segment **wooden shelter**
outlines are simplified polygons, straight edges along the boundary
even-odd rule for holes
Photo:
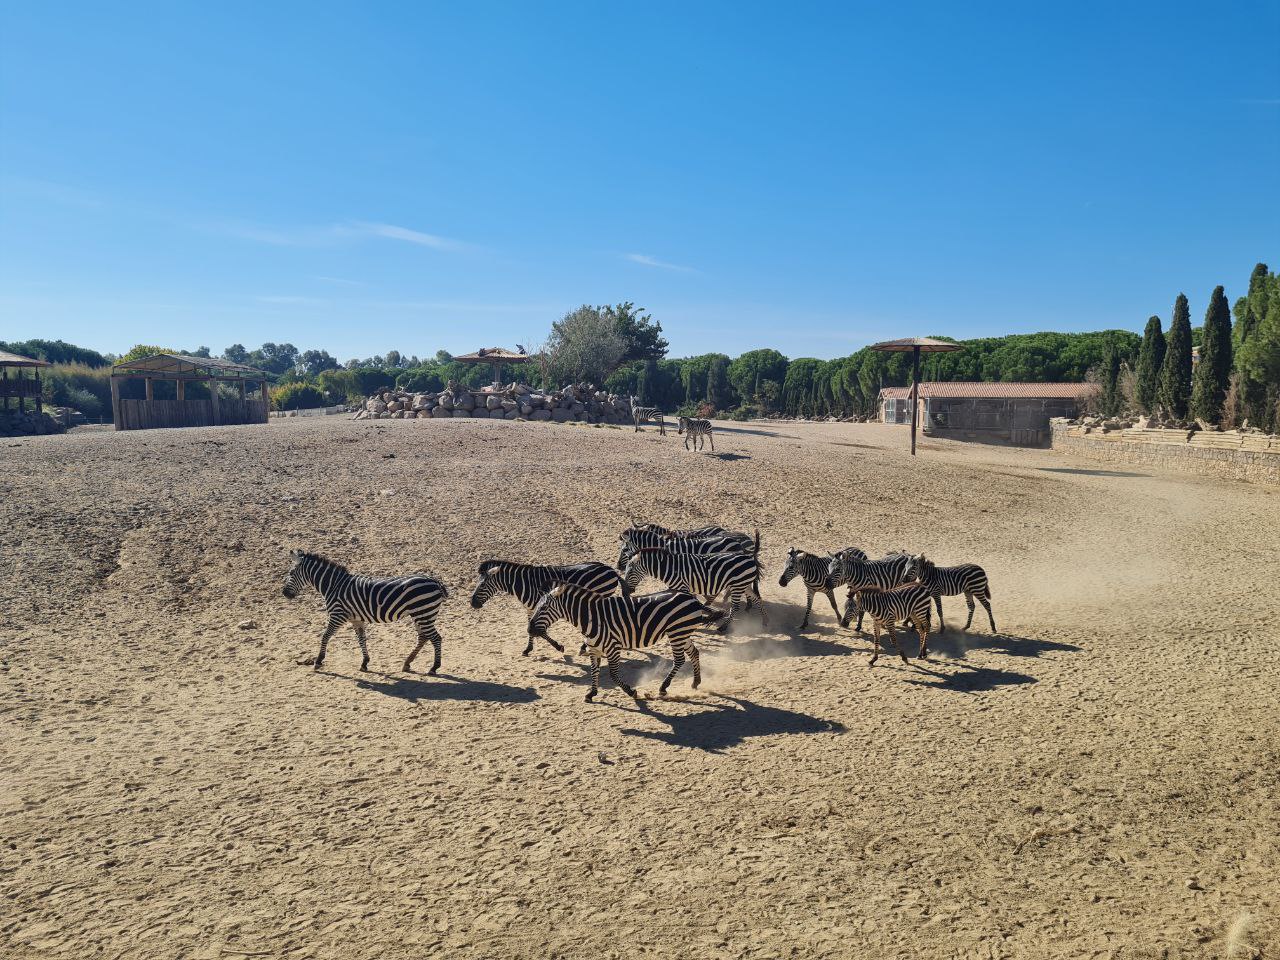
[[[111,384],[113,415],[116,430],[267,423],[269,406],[267,379],[263,371],[221,359],[195,357],[177,354],[156,354],[116,364],[112,370]],[[144,380],[144,397],[140,399],[122,397],[122,386],[127,380]],[[155,381],[174,383],[174,397],[155,397]],[[238,396],[220,396],[219,384],[231,384],[238,388]],[[188,397],[187,388],[193,384],[204,385],[200,396]]]
[[[961,344],[929,338],[903,338],[872,345],[871,350],[881,352],[911,352],[913,356],[913,374],[911,396],[911,453],[914,457],[916,450],[917,417],[914,413],[918,408],[920,373],[920,353],[951,352],[963,349]]]
[[[33,401],[35,413],[42,412],[40,368],[51,366],[47,361],[27,357],[0,350],[0,397],[3,401],[3,410],[11,410],[11,398],[17,398],[17,410],[22,411],[28,397]],[[31,378],[25,375],[29,369],[32,373]],[[17,370],[11,378],[9,370]]]
[[[493,371],[494,383],[500,383],[503,364],[522,364],[527,363],[532,359],[523,352],[514,352],[501,348],[493,348],[482,348],[472,353],[456,356],[452,359],[458,362],[472,364],[489,364]]]
[[[1047,445],[1050,434],[1050,419],[1057,417],[1074,417],[1098,388],[1094,383],[924,382],[918,386],[918,403],[913,406],[910,397],[911,387],[883,387],[879,394],[882,422],[906,424],[914,412],[916,423],[927,436],[1029,446]]]

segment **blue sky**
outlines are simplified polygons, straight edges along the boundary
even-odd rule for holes
[[[772,346],[792,356],[841,356],[874,339],[935,332],[961,337],[1042,330],[1136,329],[1186,291],[1197,323],[1216,283],[1236,298],[1256,261],[1280,262],[1280,4],[786,4],[10,3],[0,7],[0,339],[59,338],[113,352],[143,341],[182,348],[282,340],[348,357],[539,342],[555,317],[583,302],[637,301],[662,322],[676,355]]]

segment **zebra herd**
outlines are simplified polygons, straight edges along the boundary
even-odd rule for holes
[[[755,608],[763,626],[769,623],[760,592],[760,535],[731,531],[719,526],[685,530],[633,523],[620,534],[617,567],[599,561],[546,566],[507,560],[485,560],[478,567],[479,581],[469,601],[477,611],[499,593],[513,596],[529,616],[525,657],[540,638],[562,654],[565,647],[547,633],[552,624],[566,620],[585,637],[579,652],[591,657],[590,702],[597,696],[601,660],[606,662],[615,685],[634,698],[639,694],[619,677],[622,651],[650,649],[664,639],[671,645],[674,664],[658,691],[663,695],[686,661],[692,664],[694,689],[702,682],[699,655],[693,639],[699,630],[726,631],[738,616]],[[790,548],[779,582],[783,588],[798,577],[809,595],[800,630],[807,628],[815,594],[824,593],[843,628],[857,614],[856,630],[861,632],[864,614],[872,620],[874,665],[878,659],[882,630],[905,663],[893,626],[908,623],[920,635],[919,658],[927,658],[933,604],[942,627],[942,597],[964,594],[970,613],[964,629],[971,626],[977,600],[986,609],[993,633],[995,628],[986,573],[977,563],[941,568],[924,556],[898,552],[873,561],[857,546],[826,555]],[[384,579],[353,574],[341,565],[312,553],[293,551],[282,593],[294,599],[304,586],[321,593],[328,617],[317,656],[298,662],[321,669],[333,632],[348,623],[354,629],[362,656],[361,671],[369,669],[365,626],[408,619],[416,626],[417,644],[402,665],[406,673],[427,641],[435,648],[431,675],[440,668],[442,640],[434,622],[448,594],[442,583],[423,574]],[[663,591],[638,595],[637,588],[650,578],[664,585]],[[834,590],[846,588],[845,609],[838,608]],[[723,609],[713,606],[720,596],[726,601]]]
[[[693,450],[697,450],[708,441],[713,453],[714,449],[713,426],[707,419],[678,416],[677,421],[677,435],[684,435],[684,449],[690,449],[690,441],[693,440]],[[661,408],[638,406],[633,396],[632,401],[632,413],[635,432],[641,432],[641,424],[650,423],[657,425],[661,436],[666,436],[666,422]]]

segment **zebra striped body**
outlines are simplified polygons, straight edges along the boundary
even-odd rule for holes
[[[694,441],[693,450],[698,450],[704,439],[710,441],[711,449],[714,453],[713,429],[711,422],[706,419],[682,417],[678,421],[678,434],[684,434],[685,438],[684,443],[685,449],[689,449],[690,439]]]
[[[984,569],[975,563],[948,567],[939,567],[922,555],[912,557],[912,576],[928,589],[937,607],[940,628],[944,628],[941,597],[964,594],[968,608],[968,617],[964,629],[969,629],[975,612],[975,597],[987,611],[992,632],[997,632],[989,600],[991,596],[988,579]]]
[[[317,657],[301,663],[313,663],[317,671],[323,665],[329,639],[340,626],[350,623],[355,631],[362,655],[361,671],[367,670],[369,659],[365,630],[366,624],[391,622],[403,619],[413,620],[419,641],[405,661],[402,669],[407,672],[421,649],[429,640],[434,646],[434,661],[429,673],[434,675],[440,667],[442,640],[435,626],[436,616],[447,595],[445,587],[433,578],[417,575],[384,579],[352,574],[343,566],[314,554],[294,550],[291,555],[292,564],[285,578],[283,592],[288,599],[296,598],[300,587],[314,587],[323,597],[329,620],[321,638]]]
[[[566,583],[603,596],[612,594],[621,584],[621,577],[615,569],[604,563],[593,562],[570,565],[534,565],[502,560],[489,560],[481,563],[478,569],[480,580],[471,598],[472,608],[479,609],[499,591],[512,595],[529,611],[533,610],[556,583]],[[526,657],[533,649],[533,639],[531,635],[523,653]],[[548,637],[548,642],[558,651],[563,652],[563,646]]]
[[[927,642],[930,626],[931,602],[928,589],[918,583],[908,583],[888,589],[867,586],[857,590],[860,608],[870,615],[872,620],[874,651],[868,666],[873,666],[878,658],[880,646],[880,633],[882,629],[886,631],[896,651],[905,663],[907,658],[898,644],[892,625],[899,622],[912,623],[920,638],[918,657],[928,659]],[[854,595],[851,587],[850,598]]]
[[[539,636],[546,638],[546,630],[558,620],[568,620],[586,636],[591,662],[591,689],[585,699],[591,702],[598,692],[600,659],[606,659],[613,682],[634,699],[639,699],[636,691],[622,680],[618,672],[621,662],[621,651],[650,648],[665,637],[671,642],[674,664],[659,690],[663,695],[686,659],[692,659],[694,674],[693,687],[698,688],[701,680],[699,654],[692,641],[695,632],[720,620],[724,616],[686,593],[670,591],[635,597],[600,597],[574,587],[558,583],[543,599],[534,612],[528,627],[530,637]]]
[[[828,573],[834,587],[844,585],[848,582],[847,562],[852,561],[867,563],[868,557],[864,551],[856,547],[846,547],[832,554],[829,560]]]
[[[635,406],[635,397],[632,397],[632,413],[635,432],[640,432],[641,424],[646,423],[655,423],[659,426],[660,435],[665,436],[665,421],[662,411],[656,407]]]
[[[911,556],[906,554],[893,554],[874,561],[857,561],[848,556],[842,557],[839,564],[839,572],[848,591],[844,613],[840,625],[846,627],[855,610],[859,613],[855,630],[862,631],[863,613],[858,606],[858,591],[865,587],[888,589],[907,582],[911,579]]]
[[[728,594],[729,614],[723,628],[732,623],[740,604],[759,603],[762,623],[767,625],[767,617],[759,592],[759,566],[756,554],[724,553],[700,555],[680,554],[658,548],[645,548],[635,552],[623,570],[623,596],[632,594],[643,578],[652,577],[664,583],[669,588],[711,598],[724,591]]]
[[[648,523],[639,526],[633,525],[630,529],[652,533],[664,538],[687,540],[736,539],[741,543],[741,549],[748,550],[752,549],[753,536],[744,532],[733,531],[717,526],[680,530],[666,528],[654,523]]]
[[[746,552],[751,550],[753,541],[749,537],[743,540],[741,534],[717,535],[702,539],[688,537],[668,536],[641,528],[630,528],[622,533],[619,538],[621,545],[618,564],[619,569],[624,568],[635,551],[646,548],[659,548],[674,553],[690,555],[705,555],[715,553],[725,553]],[[757,530],[754,542],[758,545],[759,535]]]
[[[805,629],[809,620],[815,595],[820,592],[826,595],[838,619],[841,615],[834,596],[834,587],[839,585],[829,572],[830,561],[829,557],[791,548],[788,553],[788,560],[779,580],[779,585],[785,587],[798,575],[804,583],[808,594],[805,615],[798,629]]]

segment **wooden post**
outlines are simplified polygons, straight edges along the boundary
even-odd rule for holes
[[[920,363],[920,349],[917,345],[913,350],[913,374],[911,416],[911,454],[916,456],[916,438],[918,414]]]
[[[154,399],[153,392],[153,380],[148,376],[145,380],[145,397],[146,401],[151,401]]]
[[[7,368],[0,368],[0,378],[3,382],[3,387],[0,387],[0,392],[4,393],[4,408],[6,411],[10,409],[10,398],[8,394],[7,387],[8,375]]]
[[[35,409],[37,413],[42,413],[41,379],[38,372],[36,371],[34,379],[36,389],[35,394]]]
[[[246,381],[243,379],[239,379],[239,386],[240,398],[243,403],[247,398]]]
[[[120,386],[120,378],[112,374],[110,381],[113,419],[114,429],[118,431],[122,429],[121,420]]]
[[[185,401],[185,381],[181,379],[175,380],[176,399],[179,401]]]
[[[221,419],[220,403],[218,389],[218,381],[212,377],[208,382],[212,408],[213,425],[221,425]]]

